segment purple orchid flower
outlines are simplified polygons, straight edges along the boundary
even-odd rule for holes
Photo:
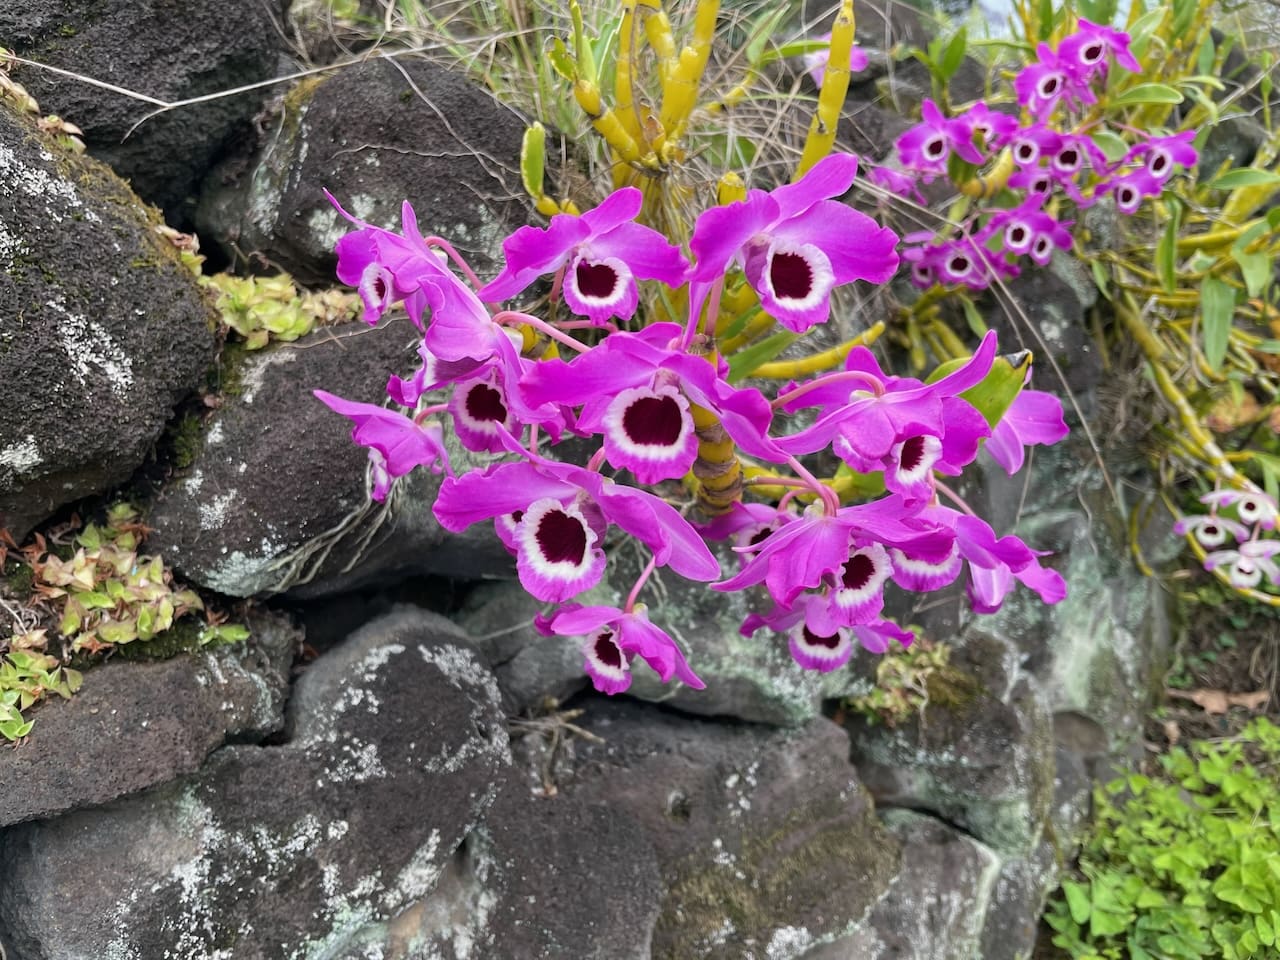
[[[1061,402],[1052,394],[1023,388],[994,429],[985,446],[988,452],[1011,477],[1024,465],[1026,447],[1037,444],[1051,445],[1066,437],[1069,431],[1064,419]]]
[[[1014,115],[993,110],[984,101],[978,101],[968,108],[965,113],[958,118],[971,131],[971,138],[975,138],[990,150],[994,151],[1003,148],[1012,138],[1020,126],[1018,118]]]
[[[1106,54],[1110,53],[1120,67],[1131,72],[1141,72],[1141,65],[1129,51],[1130,35],[1105,25],[1096,24],[1082,18],[1078,22],[1077,31],[1060,42],[1057,53],[1059,60],[1078,78],[1086,82],[1107,70]]]
[[[596,584],[603,570],[603,557],[589,511],[594,510],[653,550],[657,565],[666,565],[690,580],[708,581],[719,575],[719,565],[691,525],[669,504],[648,492],[615,483],[588,469],[541,459],[495,465],[486,470],[443,481],[433,512],[443,527],[456,533],[483,519],[509,516],[514,527],[518,574],[524,587],[538,599],[561,601]],[[519,446],[508,440],[508,449],[517,452]]]
[[[334,411],[348,418],[355,424],[352,434],[353,442],[369,448],[374,468],[374,499],[382,501],[389,489],[390,480],[404,475],[421,465],[429,466],[436,474],[444,470],[451,474],[441,426],[437,423],[419,424],[405,414],[372,404],[346,400],[321,390],[312,393]]]
[[[1059,603],[1066,595],[1066,583],[1058,572],[1041,566],[1038,557],[1047,555],[1029,548],[1022,540],[1013,535],[997,538],[989,525],[978,517],[958,513],[943,507],[933,507],[929,512],[936,518],[953,526],[959,553],[969,565],[970,583],[967,591],[972,608],[979,613],[994,613],[1000,608],[1015,579],[1035,591],[1046,604]]]
[[[893,622],[876,617],[850,626],[842,626],[830,617],[827,600],[816,594],[803,594],[790,608],[777,603],[771,612],[765,615],[751,614],[744,620],[740,633],[749,637],[763,627],[787,636],[789,650],[793,658],[803,669],[826,673],[835,670],[847,663],[853,652],[853,639],[870,652],[883,655],[887,650],[892,639],[906,648],[914,641],[914,635]]]
[[[1173,531],[1179,535],[1192,534],[1201,545],[1209,549],[1220,547],[1226,542],[1228,535],[1233,536],[1238,543],[1249,538],[1249,530],[1245,525],[1233,520],[1213,514],[1182,517],[1174,524]]]
[[[768,193],[752,189],[745,200],[707,210],[697,219],[690,245],[697,261],[689,282],[691,316],[697,318],[711,290],[733,264],[740,265],[766,311],[788,329],[799,333],[829,318],[831,292],[834,287],[859,279],[877,283],[886,282],[898,268],[897,235],[862,213],[834,200],[849,190],[857,171],[857,158],[846,154],[833,154],[818,162],[796,183],[779,187]]]
[[[830,54],[829,43],[831,36],[829,32],[813,39],[829,42],[828,46],[802,55],[804,68],[816,86],[821,89]],[[866,70],[870,62],[866,51],[856,45],[851,46],[850,53],[849,72],[854,73]]]
[[[1015,78],[1014,85],[1019,104],[1029,110],[1034,117],[1042,119],[1050,115],[1059,102],[1065,99],[1073,101],[1077,104],[1090,104],[1096,102],[1096,97],[1075,72],[1073,64],[1064,60],[1045,43],[1041,42],[1036,49],[1038,61],[1029,64],[1021,70]]]
[[[1100,184],[1097,191],[1100,196],[1110,192],[1114,195],[1116,208],[1119,212],[1130,215],[1135,214],[1140,207],[1144,198],[1158,196],[1163,192],[1164,183],[1143,167]]]
[[[750,548],[751,558],[734,577],[712,585],[712,589],[729,592],[764,582],[774,601],[789,607],[802,591],[815,588],[826,581],[844,580],[845,567],[855,552],[871,543],[929,549],[937,538],[934,531],[903,522],[917,511],[897,497],[889,497],[877,501],[841,508],[834,514],[826,514],[819,504],[811,505],[802,517],[792,521]],[[866,585],[873,574],[858,560],[851,571],[850,589],[857,591]]]
[[[924,196],[919,189],[917,176],[884,166],[878,165],[868,166],[866,174],[867,181],[872,184],[893,195],[914,200],[922,204],[926,202]]]
[[[1124,158],[1124,162],[1135,160],[1144,160],[1144,168],[1148,174],[1163,183],[1173,176],[1176,166],[1191,168],[1197,164],[1200,153],[1191,145],[1198,131],[1188,130],[1177,134],[1163,137],[1152,137],[1134,146]]]
[[[1011,153],[1016,164],[1023,169],[1034,168],[1038,166],[1043,156],[1051,157],[1059,151],[1062,145],[1062,135],[1042,122],[1038,122],[1026,127],[1021,128],[1015,132],[1010,141]]]
[[[1271,530],[1275,528],[1280,517],[1280,511],[1275,500],[1264,493],[1254,490],[1238,490],[1230,489],[1213,491],[1200,497],[1200,502],[1210,506],[1215,513],[1222,506],[1234,506],[1241,522],[1248,524],[1258,523],[1263,529]]]
[[[715,411],[726,432],[747,455],[777,462],[786,459],[767,436],[773,411],[759,390],[732,388],[707,361],[668,347],[683,332],[679,325],[659,322],[636,333],[622,332],[610,335],[601,344],[567,362],[555,358],[532,366],[520,387],[531,403],[583,406],[576,422],[580,431],[604,434],[605,457],[612,466],[631,470],[642,484],[684,476],[697,456],[697,441],[689,403]]]
[[[563,270],[563,296],[572,311],[602,325],[612,317],[629,320],[638,306],[637,279],[656,279],[673,288],[682,285],[689,267],[680,250],[657,231],[633,222],[641,207],[644,195],[635,187],[625,187],[615,191],[598,206],[581,215],[556,214],[546,228],[521,227],[502,243],[506,264],[502,272],[479,291],[481,300],[502,302],[520,293],[539,277]]]
[[[934,101],[925,98],[921,106],[922,122],[903,133],[895,142],[898,157],[903,166],[925,173],[941,174],[946,172],[948,157],[954,153],[969,163],[980,165],[984,158],[973,144],[973,126],[963,118],[944,118]]]
[[[1222,567],[1228,567],[1227,575],[1229,583],[1237,589],[1251,589],[1259,586],[1264,575],[1273,585],[1280,585],[1280,569],[1273,558],[1280,549],[1280,540],[1250,540],[1239,544],[1238,549],[1217,551],[1207,555],[1204,561],[1204,569],[1212,571]]]
[[[796,399],[784,402],[783,408],[789,412],[805,406],[821,406],[827,409],[811,427],[776,441],[779,448],[794,456],[824,450],[837,436],[843,437],[849,449],[865,461],[881,461],[895,444],[922,434],[944,436],[942,397],[956,395],[983,381],[995,360],[996,335],[989,331],[968,363],[928,386],[915,379],[889,376],[883,372],[871,351],[864,347],[854,348],[846,359],[845,372],[858,375],[852,378],[833,375],[817,379],[818,386],[797,393]]]
[[[584,636],[584,668],[597,690],[611,695],[625,691],[631,684],[630,663],[638,656],[656,672],[664,684],[676,678],[693,689],[705,689],[705,683],[693,672],[676,642],[664,631],[650,622],[644,604],[638,604],[628,612],[609,606],[583,606],[569,603],[549,618],[538,617],[534,626],[545,635]]]

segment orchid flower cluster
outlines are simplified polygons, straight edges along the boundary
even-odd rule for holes
[[[999,195],[1004,198],[1000,207],[974,209],[954,235],[939,240],[932,231],[907,235],[903,255],[911,264],[911,280],[922,289],[938,283],[984,289],[994,280],[1016,277],[1022,257],[1046,266],[1056,249],[1070,249],[1072,222],[1056,218],[1052,201],[1060,193],[1083,210],[1109,194],[1122,214],[1135,214],[1146,198],[1159,196],[1176,170],[1195,166],[1194,129],[1164,137],[1128,130],[1135,142],[1122,156],[1110,161],[1093,136],[1107,129],[1088,109],[1099,102],[1094,88],[1105,81],[1112,65],[1136,73],[1141,67],[1130,51],[1127,33],[1080,19],[1077,30],[1053,48],[1042,42],[1036,47],[1037,58],[1016,75],[1013,85],[1024,119],[976,103],[960,116],[945,118],[932,99],[922,102],[922,120],[895,141],[900,169],[873,167],[867,178],[886,191],[923,202],[917,183],[948,175],[960,183],[995,161],[996,170],[1004,163],[1008,176]]]
[[[1205,570],[1222,572],[1232,587],[1241,590],[1255,589],[1266,579],[1272,586],[1280,586],[1280,567],[1275,558],[1280,551],[1280,540],[1263,536],[1263,532],[1274,531],[1280,518],[1280,509],[1273,498],[1257,490],[1218,489],[1201,497],[1200,502],[1209,506],[1209,513],[1182,517],[1174,526],[1175,533],[1190,536],[1208,552],[1203,562]]]
[[[829,320],[833,289],[856,280],[885,283],[898,269],[897,235],[839,200],[856,179],[857,158],[832,154],[797,181],[702,213],[685,252],[636,220],[642,191],[623,186],[586,214],[557,214],[545,228],[521,227],[504,241],[505,268],[483,285],[445,239],[423,235],[407,202],[399,234],[361,222],[337,243],[339,278],[358,288],[369,324],[400,303],[421,333],[418,370],[386,386],[393,407],[354,402],[317,390],[316,397],[354,423],[353,440],[369,450],[373,498],[384,499],[393,481],[419,466],[444,474],[433,510],[442,527],[455,532],[487,520],[512,556],[523,589],[551,607],[534,622],[542,634],[582,637],[586,671],[598,689],[612,694],[627,689],[637,656],[662,678],[704,687],[675,640],[649,618],[639,593],[658,566],[726,593],[764,583],[773,606],[742,624],[745,635],[766,627],[787,637],[793,657],[803,667],[827,672],[847,662],[856,643],[874,652],[911,641],[912,634],[882,616],[887,582],[912,591],[936,590],[969,571],[969,597],[977,611],[994,611],[1018,581],[1052,604],[1065,596],[1064,580],[1018,537],[998,535],[955,496],[953,506],[938,500],[949,491],[937,475],[958,475],[985,448],[1011,473],[1021,466],[1026,445],[1054,443],[1067,433],[1056,398],[1024,388],[994,428],[963,394],[986,379],[997,359],[994,333],[987,336],[970,359],[931,384],[887,374],[865,346],[852,349],[843,369],[784,387],[776,397],[728,382],[728,366],[714,350],[714,324],[726,280],[746,279],[764,310],[789,330],[801,333]],[[708,437],[696,418],[716,423],[739,455],[780,468],[760,481],[787,490],[778,503],[736,502],[728,512],[697,526],[664,496],[688,481]],[[609,546],[622,536],[642,546],[648,561],[622,606],[584,605],[574,600],[603,580]],[[883,475],[884,496],[848,506],[799,459],[830,450],[853,471]],[[639,282],[687,290],[688,321],[641,323]],[[483,467],[456,473],[445,444],[445,422],[466,451],[504,455]],[[505,306],[544,277],[551,281],[546,318]],[[582,465],[555,459],[557,443],[569,436],[596,439],[599,445]],[[726,574],[706,541],[734,538],[740,569]],[[784,415],[805,408],[817,412],[810,426],[787,433]]]

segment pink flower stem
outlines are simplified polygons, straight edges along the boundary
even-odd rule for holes
[[[515,325],[526,324],[553,339],[579,352],[588,351],[588,347],[555,327],[536,317],[517,311],[504,310],[494,315],[493,321],[500,324]]]
[[[560,322],[556,324],[557,328],[561,330],[584,329],[601,329],[610,333],[614,333],[618,332],[618,327],[613,322],[597,323],[590,320],[579,320],[573,321]]]
[[[967,502],[945,483],[937,479],[936,473],[934,479],[934,483],[937,490],[943,493],[963,512],[971,516],[977,516],[976,512],[967,503]]]
[[[602,445],[590,458],[586,466],[587,471],[598,472],[605,459],[605,450]]]
[[[743,486],[756,485],[781,486],[807,488],[811,485],[802,479],[772,475],[758,475],[743,480]]]
[[[787,463],[799,477],[803,479],[810,490],[822,500],[824,513],[829,516],[835,516],[839,509],[839,499],[837,493],[829,486],[816,479],[794,456],[788,458]]]
[[[434,414],[446,411],[448,408],[448,403],[428,406],[414,415],[413,420],[415,424],[420,425],[429,417]]]
[[[651,556],[649,561],[645,567],[641,572],[636,582],[627,596],[623,609],[623,613],[631,613],[639,593],[656,566],[656,556]]]
[[[705,308],[706,323],[703,332],[709,340],[714,337],[716,320],[719,311],[724,281],[723,276],[714,283],[709,293]],[[686,351],[691,347],[698,331],[698,316],[691,311],[689,321],[683,338],[679,349]]]
[[[567,262],[559,267],[553,277],[552,287],[549,294],[548,299],[549,303],[554,305],[558,302],[563,282],[564,274],[567,267]]]
[[[449,242],[439,236],[430,236],[423,239],[427,246],[440,249],[453,261],[466,277],[474,289],[478,290],[483,285],[476,274],[465,260]]]
[[[834,373],[823,375],[798,386],[794,389],[778,395],[771,403],[771,407],[778,408],[792,400],[821,386],[848,381],[858,382],[866,385],[875,396],[880,397],[885,393],[884,383],[873,375],[863,371],[839,371]]]

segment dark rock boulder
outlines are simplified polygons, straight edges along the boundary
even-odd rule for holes
[[[516,958],[523,960],[650,960],[652,933],[660,897],[660,882],[654,848],[641,828],[627,816],[566,797],[533,797],[520,783],[510,783],[490,809],[484,824],[469,836],[429,895],[387,924],[368,930],[361,944],[376,947],[387,957],[431,957],[440,960],[470,960],[477,957]],[[362,960],[370,954],[358,949],[345,954],[342,960]]]
[[[1020,855],[1032,851],[1040,841],[1053,799],[1054,751],[1051,720],[1045,698],[1030,679],[1020,677],[1011,686],[1001,667],[1001,641],[974,635],[946,674],[931,679],[930,700],[919,712],[892,728],[852,715],[848,722],[855,766],[880,805],[928,811],[960,827],[1001,854]]]
[[[99,957],[268,958],[338,956],[371,924],[386,922],[431,891],[455,851],[496,796],[510,757],[493,681],[444,620],[420,611],[401,611],[371,624],[315,664],[299,679],[290,705],[289,742],[278,747],[235,745],[219,750],[197,774],[107,806],[9,829],[0,852],[0,938],[13,956],[29,960],[72,956]]]
[[[284,45],[281,21],[284,4],[276,0],[222,0],[216,3],[175,4],[157,0],[36,0],[0,7],[0,44],[26,58],[170,102],[231,90],[273,77]],[[135,125],[156,109],[154,105],[66,77],[28,67],[16,69],[15,76],[39,102],[44,113],[55,113],[82,128],[90,153],[130,180],[135,192],[160,207],[174,223],[190,219],[191,210],[183,211],[183,203],[232,141],[252,136],[251,120],[271,92],[259,89],[177,108]]]
[[[229,168],[214,175],[228,186],[212,185],[201,204],[198,223],[203,236],[235,246],[241,253],[259,252],[305,282],[331,282],[336,261],[333,244],[351,228],[321,192],[326,188],[355,216],[380,227],[400,229],[402,201],[413,202],[422,231],[445,237],[481,272],[493,270],[503,237],[529,217],[529,205],[522,197],[518,161],[525,121],[464,76],[434,63],[403,57],[395,60],[374,58],[329,77],[305,82],[289,93],[262,154],[245,175]]]
[[[371,502],[367,478],[367,451],[351,442],[351,423],[311,395],[317,387],[355,401],[379,403],[389,371],[407,373],[416,362],[415,329],[403,315],[375,329],[360,323],[322,329],[293,343],[279,343],[246,356],[229,369],[223,403],[206,425],[190,470],[164,487],[150,513],[151,547],[191,581],[233,597],[272,593],[295,587],[311,596],[350,589],[412,573],[444,573],[474,577],[507,560],[499,542],[485,530],[455,538],[446,534],[429,512],[441,478],[422,468],[398,483],[385,504]]]
[[[168,243],[153,232],[157,222],[125,184],[98,162],[61,152],[25,120],[0,105],[0,524],[18,538],[64,503],[106,490],[127,478],[147,455],[179,399],[199,383],[214,351],[213,315],[194,278]]]
[[[664,890],[653,939],[653,957],[665,960],[792,956],[848,933],[887,889],[899,866],[899,843],[881,826],[856,771],[846,761],[847,740],[840,729],[824,719],[786,733],[746,724],[730,725],[700,721],[644,705],[592,699],[577,723],[604,742],[575,741],[573,770],[559,786],[567,795],[636,820],[645,830],[656,848]]]
[[[87,672],[83,689],[70,699],[48,701],[32,714],[35,721],[31,734],[16,749],[0,750],[0,826],[101,804],[198,770],[210,753],[228,741],[260,740],[282,729],[290,665],[302,635],[277,617],[264,614],[252,618],[250,641],[161,661],[115,661]]]

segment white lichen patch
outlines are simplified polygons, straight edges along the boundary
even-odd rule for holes
[[[0,221],[0,269],[6,269],[12,266],[17,257],[24,256],[30,252],[29,248],[21,238],[17,237],[7,229],[3,221]]]
[[[392,912],[424,897],[434,888],[444,866],[438,859],[441,837],[439,829],[433,829],[426,841],[414,853],[408,862],[399,872],[395,881],[382,897],[382,906],[385,911]]]
[[[495,678],[470,650],[450,645],[430,647],[419,644],[418,650],[424,661],[437,667],[452,685],[474,697],[483,690],[488,704],[473,699],[469,728],[485,732],[470,737],[458,748],[443,743],[436,752],[425,760],[422,769],[429,773],[455,773],[473,761],[482,758],[493,760],[503,766],[512,763],[505,725],[497,721],[501,701]]]
[[[805,928],[787,926],[774,931],[766,948],[766,954],[767,960],[794,960],[804,955],[815,943],[815,939],[812,933]]]
[[[212,589],[230,596],[247,596],[267,590],[275,580],[271,575],[276,565],[275,558],[286,551],[286,547],[263,538],[257,554],[251,555],[239,550],[230,551],[205,573],[206,585]]]
[[[317,786],[322,786],[326,783],[362,782],[373,779],[383,779],[389,775],[381,760],[375,743],[350,738],[345,742],[339,745],[335,762],[325,768],[323,778],[317,781]]]
[[[69,311],[60,297],[46,302],[45,306],[60,315],[57,330],[60,343],[71,364],[71,371],[82,386],[88,385],[91,376],[96,382],[101,376],[116,397],[125,397],[134,382],[131,359],[120,345],[101,324],[82,315]]]
[[[68,180],[53,176],[46,170],[31,166],[20,160],[11,148],[0,145],[0,195],[13,196],[16,190],[47,202],[46,212],[53,223],[60,223],[68,216],[70,210],[78,210],[85,220],[100,222],[100,217],[93,211],[85,208],[73,183]],[[54,158],[43,151],[41,157],[52,163]]]
[[[200,528],[207,531],[220,529],[224,525],[229,510],[238,495],[238,489],[232,488],[223,494],[213,498],[210,502],[199,504],[198,508]]]
[[[21,475],[29,473],[43,461],[38,448],[34,434],[28,434],[25,438],[10,444],[0,450],[0,484],[11,480],[14,475]]]
[[[197,494],[203,483],[204,478],[201,470],[194,470],[188,478],[184,482],[184,486],[187,493],[191,495]]]
[[[244,403],[251,405],[254,401],[263,384],[265,375],[271,367],[282,364],[296,362],[298,353],[289,349],[278,349],[249,364],[244,373],[241,398]]]
[[[210,445],[222,443],[224,439],[223,423],[220,419],[212,425],[207,432],[206,437],[206,444]]]

